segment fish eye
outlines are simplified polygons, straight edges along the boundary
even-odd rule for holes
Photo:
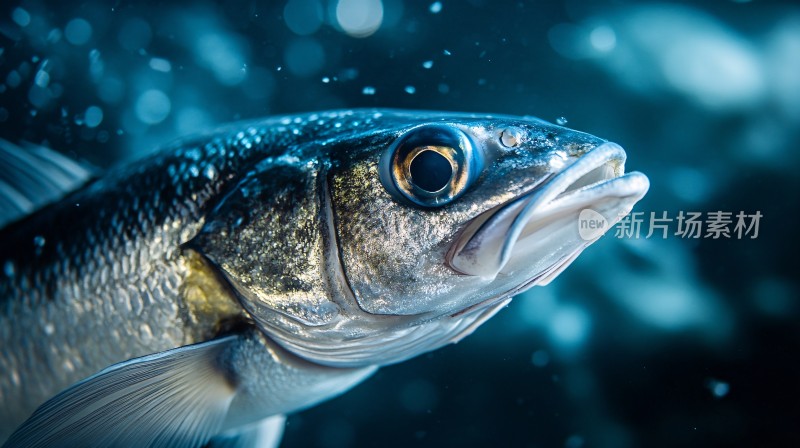
[[[413,129],[400,136],[386,151],[381,160],[380,173],[381,181],[388,192],[398,199],[423,207],[436,207],[445,205],[461,195],[479,174],[482,164],[479,155],[468,136],[458,128],[446,125],[425,125]]]
[[[410,160],[406,165],[408,170],[405,174],[407,179],[416,186],[430,193],[434,193],[446,187],[450,182],[457,169],[457,165],[454,159],[453,149],[448,147],[434,146],[422,146],[414,149],[415,155],[409,155],[406,160]]]

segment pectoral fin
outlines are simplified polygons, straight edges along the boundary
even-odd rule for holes
[[[281,415],[276,415],[240,429],[226,432],[211,439],[211,440],[204,448],[274,448],[279,445],[283,433],[285,422],[285,416]]]
[[[84,185],[97,174],[97,170],[78,163],[50,149],[31,144],[25,144],[23,148],[0,138],[0,227],[24,216],[60,198]]]
[[[120,447],[124,446],[171,447],[200,447],[219,431],[236,390],[219,364],[220,354],[238,339],[235,335],[203,343],[179,348],[123,362],[108,368],[70,387],[43,404],[12,435],[2,447]]]

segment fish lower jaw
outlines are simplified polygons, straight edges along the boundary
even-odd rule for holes
[[[587,153],[537,188],[490,212],[490,216],[478,216],[471,225],[472,232],[463,234],[448,254],[448,265],[462,274],[473,275],[491,279],[500,274],[518,270],[511,261],[522,259],[537,269],[528,271],[536,278],[560,259],[566,257],[582,244],[593,242],[602,232],[587,239],[579,235],[579,219],[583,210],[589,209],[600,215],[607,229],[628,213],[636,202],[643,197],[649,187],[647,177],[638,172],[624,173],[625,151],[614,143],[603,143]]]
[[[582,250],[600,237],[631,211],[633,207],[645,194],[650,183],[642,173],[632,172],[608,180],[600,181],[576,189],[565,191],[530,214],[515,239],[507,242],[507,253],[499,274],[508,275],[524,270],[526,266],[536,265],[536,284],[547,284],[568,266]],[[547,259],[549,263],[540,263]]]

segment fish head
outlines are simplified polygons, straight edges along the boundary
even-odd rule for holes
[[[507,303],[512,296],[535,285],[548,283],[586,248],[632,209],[648,190],[648,179],[639,172],[624,173],[625,153],[618,144],[533,118],[411,114],[384,118],[384,125],[335,141],[315,174],[318,205],[313,214],[320,217],[321,257],[325,295],[317,308],[331,311],[323,321],[308,322],[309,307],[275,305],[244,291],[244,304],[264,331],[289,350],[314,362],[337,366],[357,366],[398,362],[463,338]],[[593,220],[592,231],[581,229],[581,220]]]
[[[580,212],[590,210],[598,228],[606,230],[628,213],[648,189],[648,180],[642,173],[624,173],[625,153],[620,145],[536,119],[499,118],[445,118],[408,127],[391,135],[392,141],[383,140],[370,152],[357,153],[331,171],[329,183],[343,279],[360,311],[376,321],[396,323],[402,334],[430,326],[433,345],[461,338],[503,305],[511,296],[537,284],[546,284],[604,232],[581,232]]]

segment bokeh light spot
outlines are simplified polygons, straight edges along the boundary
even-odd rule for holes
[[[100,107],[96,106],[91,106],[86,109],[84,120],[86,126],[90,128],[94,128],[98,126],[102,122],[103,118],[103,111]]]
[[[299,38],[292,41],[286,48],[284,57],[288,70],[293,74],[300,77],[309,77],[319,72],[325,64],[325,55],[322,47],[314,38]]]
[[[171,103],[169,98],[165,93],[160,90],[155,89],[151,89],[142,93],[138,98],[135,105],[135,109],[136,117],[143,123],[152,125],[160,123],[169,115],[171,108]]]
[[[65,37],[68,42],[74,45],[79,46],[86,44],[91,39],[92,33],[92,27],[89,22],[81,18],[76,18],[67,23],[64,32]]]
[[[290,0],[283,9],[283,19],[289,29],[296,34],[303,36],[315,33],[321,27],[323,20],[323,9],[319,1],[315,0]]]
[[[12,12],[12,19],[15,23],[21,27],[25,27],[29,25],[31,20],[30,14],[24,9],[20,7],[16,7]]]
[[[150,25],[142,19],[133,17],[127,20],[120,29],[117,37],[120,45],[125,49],[129,51],[137,51],[141,49],[147,48],[152,38],[152,31]]]
[[[383,5],[381,0],[339,0],[336,7],[336,20],[344,32],[351,36],[361,38],[370,36],[378,30],[383,20]]]

